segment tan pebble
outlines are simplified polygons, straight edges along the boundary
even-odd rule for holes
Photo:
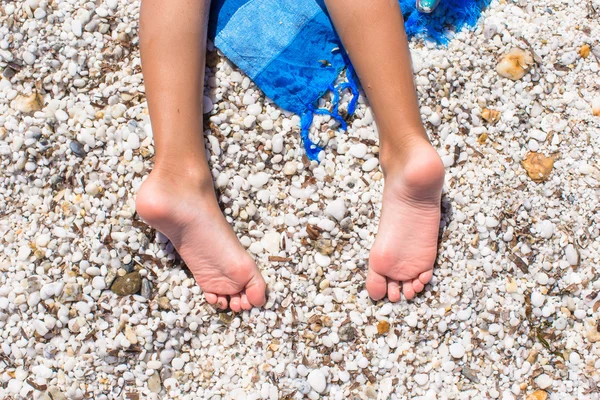
[[[125,328],[125,336],[128,341],[133,345],[137,344],[138,340],[136,335],[133,331],[129,325],[128,324]]]
[[[547,157],[543,154],[534,152],[530,152],[522,163],[523,166],[527,172],[529,177],[535,182],[542,182],[548,179],[553,168],[554,162],[554,156]]]
[[[598,332],[597,326],[592,326],[591,328],[586,331],[586,338],[587,338],[589,342],[593,343],[600,342],[600,332]]]
[[[592,112],[594,116],[600,116],[600,96],[595,98],[592,101]]]
[[[323,290],[330,287],[330,283],[327,279],[323,279],[319,284],[319,288],[322,290]]]
[[[388,333],[390,330],[390,323],[387,321],[383,320],[378,322],[377,327],[378,334],[381,335]]]
[[[506,292],[509,293],[516,293],[518,289],[518,285],[516,280],[512,278],[509,278],[506,284]]]
[[[546,400],[548,396],[548,394],[543,390],[536,390],[536,391],[528,395],[527,394],[526,400]]]
[[[488,134],[486,133],[482,133],[478,138],[478,143],[482,145],[483,144],[488,140]]]
[[[516,81],[522,78],[527,72],[529,68],[534,62],[532,55],[529,52],[519,48],[513,48],[503,56],[497,66],[496,71],[502,76]]]
[[[15,109],[23,113],[29,113],[41,110],[43,106],[43,98],[40,94],[36,93],[32,93],[29,95],[20,95],[15,98],[14,103]]]
[[[486,108],[484,108],[481,113],[481,117],[486,121],[490,123],[495,123],[499,121],[500,120],[501,112],[497,111],[498,110],[493,110]]]
[[[581,46],[579,50],[579,55],[584,59],[588,57],[590,53],[591,49],[589,45],[587,44],[585,44]]]

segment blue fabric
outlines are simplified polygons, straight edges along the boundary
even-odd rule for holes
[[[338,121],[342,129],[346,129],[346,124],[338,109],[341,90],[349,90],[353,95],[347,110],[348,115],[353,115],[358,99],[358,89],[356,75],[327,14],[323,0],[213,0],[209,28],[209,35],[219,49],[254,81],[263,92],[279,106],[301,116],[301,135],[307,156],[315,161],[322,149],[309,139],[309,130],[315,114],[326,114]],[[432,14],[422,14],[415,9],[415,0],[399,0],[404,15],[406,31],[409,37],[418,36],[432,40],[439,44],[447,44],[452,32],[475,24],[482,10],[490,4],[491,0],[443,0]],[[328,90],[333,94],[332,109],[320,109],[316,107],[317,102]],[[345,69],[346,81],[334,87],[334,82]]]

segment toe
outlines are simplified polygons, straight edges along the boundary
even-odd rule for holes
[[[424,288],[424,284],[418,279],[414,279],[412,282],[413,289],[416,293],[420,293],[423,289]]]
[[[370,268],[369,268],[366,280],[366,287],[368,292],[370,296],[373,300],[378,300],[382,299],[385,295],[387,290],[387,282],[386,277],[375,272]]]
[[[240,303],[243,310],[249,310],[252,308],[252,304],[249,301],[247,296],[245,292],[242,292],[241,297]]]
[[[390,280],[388,278],[387,287],[387,294],[389,301],[393,302],[397,302],[399,301],[401,297],[400,290],[400,286],[398,281]]]
[[[246,286],[245,291],[248,300],[251,305],[259,307],[264,305],[266,301],[266,297],[265,293],[266,289],[266,284],[259,272]]]
[[[217,299],[217,303],[216,306],[220,309],[226,309],[228,305],[227,297],[225,296],[219,295]]]
[[[217,295],[213,293],[205,293],[204,295],[206,300],[209,304],[214,305],[217,301]]]
[[[433,276],[433,270],[429,270],[424,272],[419,275],[418,280],[424,285],[425,285],[430,282]]]
[[[403,281],[402,284],[403,293],[407,300],[411,300],[415,295],[415,291],[412,284],[412,281]]]
[[[230,295],[230,299],[229,304],[230,309],[235,312],[240,312],[241,310],[241,303],[240,294],[238,293],[239,294]]]

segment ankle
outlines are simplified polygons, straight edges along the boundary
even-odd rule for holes
[[[429,193],[432,188],[441,188],[444,180],[445,170],[443,163],[437,152],[427,140],[416,140],[408,145],[394,151],[390,151],[381,157],[381,167],[387,182],[401,182],[402,187],[416,193],[423,191]]]
[[[214,193],[214,185],[212,175],[207,164],[203,164],[196,162],[180,162],[176,163],[166,162],[161,162],[157,161],[150,175],[154,180],[162,181],[165,185],[181,187],[202,192]]]

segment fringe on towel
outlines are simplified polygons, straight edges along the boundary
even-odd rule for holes
[[[416,8],[415,0],[400,0],[400,5],[404,16],[406,32],[409,38],[418,37],[433,41],[438,44],[443,45],[448,43],[453,33],[461,30],[466,27],[471,27],[475,26],[483,10],[490,4],[492,0],[442,0],[432,14],[426,14],[419,12]],[[353,95],[348,105],[347,113],[350,117],[355,112],[359,96],[358,81],[350,60],[345,56],[346,68],[346,81],[336,85],[330,84],[329,90],[333,93],[332,105],[331,110],[312,106],[301,117],[301,136],[307,157],[311,160],[318,160],[319,153],[324,149],[309,138],[309,132],[315,114],[328,115],[338,121],[342,130],[347,130],[347,125],[339,110],[340,92],[349,89]],[[319,100],[317,99],[312,103],[314,104]]]

